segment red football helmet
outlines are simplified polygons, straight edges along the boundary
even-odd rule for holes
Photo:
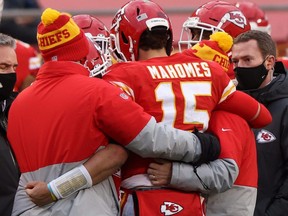
[[[94,43],[98,44],[98,48],[101,47],[99,51],[102,56],[104,60],[104,63],[108,66],[112,65],[112,61],[109,49],[110,43],[110,34],[104,23],[95,17],[85,14],[79,14],[81,15],[76,15],[71,18],[75,21],[75,22],[85,33]]]
[[[166,53],[170,55],[172,48],[173,37],[170,19],[168,17],[161,7],[155,3],[151,1],[147,0],[135,0],[129,2],[120,8],[114,17],[110,31],[111,43],[111,52],[114,58],[118,61],[138,61],[138,53],[139,41],[141,36],[144,31],[148,30],[153,31],[153,28],[158,27],[163,27],[167,29],[169,33],[169,37],[168,42],[166,48]]]
[[[243,1],[235,3],[235,6],[239,8],[243,13],[247,19],[250,24],[252,30],[258,30],[271,34],[271,25],[270,25],[265,13],[258,5],[252,2],[246,1]]]
[[[211,1],[201,6],[184,22],[181,33],[178,45],[181,52],[182,45],[186,45],[189,48],[200,41],[204,39],[209,39],[209,36],[214,32],[219,31],[223,31],[228,33],[234,38],[241,33],[250,30],[250,26],[240,9],[233,5],[229,3],[224,1]]]
[[[86,35],[89,45],[89,52],[85,59],[84,59],[80,62],[90,73],[90,77],[97,77],[101,78],[102,76],[106,74],[108,66],[101,49],[99,45],[93,41],[93,39],[90,35]]]

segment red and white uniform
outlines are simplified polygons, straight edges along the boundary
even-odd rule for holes
[[[17,55],[18,65],[16,69],[16,73],[17,77],[16,82],[14,87],[14,91],[19,91],[23,82],[28,75],[31,75],[35,77],[41,65],[41,59],[37,51],[30,45],[21,41],[17,40],[16,41],[16,50],[15,50]]]
[[[244,116],[247,120],[251,120],[258,109],[258,102],[245,94],[235,91],[235,86],[224,71],[217,63],[204,60],[179,53],[167,57],[160,57],[151,59],[144,61],[121,63],[111,66],[109,72],[102,78],[111,82],[120,87],[132,97],[134,101],[143,107],[145,111],[155,117],[157,121],[166,123],[181,129],[191,131],[196,127],[201,130],[207,130],[212,110],[217,106]],[[127,161],[122,168],[122,188],[131,189],[144,186],[152,187],[151,183],[147,176],[146,172],[149,164],[152,160],[142,158],[135,154],[131,153]],[[261,115],[268,123],[271,119],[269,112],[261,106],[262,111]],[[249,110],[245,104],[239,103],[242,99],[250,104]],[[249,113],[252,114],[249,118]]]
[[[110,138],[121,144],[130,150],[138,153],[143,156],[148,155],[155,157],[163,157],[177,160],[192,161],[197,160],[201,152],[197,152],[199,142],[189,133],[181,131],[156,123],[155,119],[143,111],[143,108],[136,104],[120,89],[100,79],[93,79],[88,77],[88,71],[80,64],[73,62],[47,62],[41,67],[34,83],[19,95],[13,103],[9,112],[8,136],[20,167],[21,173],[19,185],[14,202],[13,215],[68,215],[92,215],[96,214],[114,216],[118,214],[119,208],[117,201],[117,194],[111,177],[92,187],[78,192],[66,198],[44,207],[37,207],[25,192],[25,187],[28,181],[40,181],[49,182],[83,163],[89,158],[100,148],[107,145]],[[148,146],[145,141],[149,142]]]
[[[224,101],[226,102],[221,104],[221,108],[226,108],[230,111],[242,113],[244,112],[257,113],[253,109],[258,102],[244,94],[237,91],[239,95],[239,99],[233,98],[233,102],[229,103],[225,101],[229,95],[235,93],[235,87],[227,75],[217,63],[204,61],[198,58],[192,58],[182,54],[178,53],[168,57],[160,57],[144,61],[121,63],[111,66],[109,72],[102,78],[111,82],[125,90],[137,103],[143,107],[145,111],[155,117],[158,122],[164,122],[180,129],[191,131],[196,127],[201,130],[207,130],[212,110],[219,104]],[[122,177],[126,185],[126,179],[138,174],[146,174],[147,166],[151,161],[140,157],[132,153],[127,162],[123,167],[122,172]],[[132,180],[132,185],[128,184],[128,188],[135,187],[141,185],[151,186],[150,182],[147,178],[143,177],[142,181],[137,181],[135,186]],[[248,111],[246,105],[238,102],[247,97],[251,102],[251,109]]]
[[[154,58],[147,61],[143,61],[113,64],[103,79],[111,82],[120,87],[133,98],[134,101],[143,107],[145,111],[155,117],[158,122],[164,122],[181,129],[192,131],[195,126],[201,129],[207,130],[210,117],[212,111],[220,101],[224,101],[231,93],[235,91],[235,87],[228,77],[220,68],[217,63],[208,63],[197,58],[193,59],[181,54],[176,54],[169,58]],[[122,172],[122,177],[124,180],[134,175],[146,173],[147,166],[151,161],[142,158],[132,153],[127,162],[123,167]],[[150,184],[149,180],[138,184],[142,185]],[[181,65],[177,62],[183,62]]]

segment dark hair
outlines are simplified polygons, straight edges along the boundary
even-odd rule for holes
[[[234,44],[237,44],[243,42],[247,42],[251,40],[256,40],[259,48],[263,57],[263,59],[265,59],[267,55],[272,55],[276,57],[276,47],[275,43],[271,37],[268,33],[257,30],[249,30],[249,31],[242,33],[235,38],[234,40]]]
[[[151,31],[147,29],[147,30],[143,32],[140,38],[139,43],[139,49],[141,49],[147,51],[150,49],[159,49],[166,48],[167,46],[168,40],[170,36],[168,31],[166,29],[158,28],[159,29],[154,29]]]

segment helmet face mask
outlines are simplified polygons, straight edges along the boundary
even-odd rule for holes
[[[129,42],[128,44],[127,42],[127,47],[129,43],[128,51],[127,53],[126,51],[126,55],[121,51],[122,49],[120,44],[119,33],[115,33],[117,34],[111,34],[110,36],[111,44],[110,48],[110,52],[115,60],[116,58],[117,62],[125,62],[129,60],[130,61],[135,61],[135,56],[133,50],[133,43],[131,39],[131,37],[129,37]],[[130,58],[128,54],[129,52],[130,56]]]
[[[106,62],[103,56],[102,51],[99,45],[94,43],[89,35],[88,36],[86,35],[88,41],[89,47],[89,51],[86,57],[81,60],[80,63],[81,64],[89,71],[89,76],[92,77],[96,77],[101,78],[107,73],[108,65],[109,67],[107,60]]]
[[[107,65],[112,65],[112,61],[110,51],[110,36],[109,34],[107,38],[107,36],[102,34],[98,34],[97,36],[94,36],[90,33],[85,33],[85,35],[91,39],[93,43],[98,45],[100,49],[101,53],[101,54],[104,58],[106,62],[107,60]]]
[[[112,66],[112,61],[110,53],[110,34],[108,30],[102,21],[101,21],[95,17],[88,15],[85,14],[81,15],[77,15],[72,17],[76,24],[84,31],[87,39],[95,45],[93,47],[90,43],[90,53],[88,54],[86,62],[84,66],[90,71],[90,76],[99,76],[99,74],[103,76],[105,73],[104,69],[106,70],[111,64]],[[92,66],[93,64],[93,68],[91,68]]]
[[[233,37],[235,37],[241,33],[250,30],[250,26],[242,12],[235,6],[229,3],[224,1],[211,1],[201,6],[184,22],[178,45],[181,52],[183,45],[187,46],[189,48],[200,41],[204,39],[209,39],[209,33],[211,34],[218,31],[226,32]],[[193,35],[193,29],[198,29],[198,38]]]
[[[122,7],[116,14],[112,22],[112,26],[110,30],[111,52],[114,58],[118,61],[137,61],[139,58],[139,43],[141,35],[147,30],[153,31],[153,27],[165,27],[169,33],[168,44],[167,42],[166,50],[169,56],[172,49],[172,39],[173,41],[171,25],[169,18],[159,6],[153,2],[145,0],[135,0],[129,2]]]
[[[124,12],[124,8],[121,8],[116,14],[112,22],[112,26],[110,30],[110,42],[111,40],[110,52],[112,55],[117,61],[118,62],[135,61],[135,57],[133,49],[133,42],[131,36],[126,37],[125,34],[130,34],[130,32],[124,33],[121,29],[126,27],[122,26],[129,21],[124,18],[125,17]],[[127,23],[127,28],[130,27]]]
[[[185,49],[189,49],[194,45],[199,42],[205,39],[209,39],[209,36],[215,32],[219,31],[223,31],[223,30],[212,25],[206,23],[200,22],[198,17],[189,17],[184,23],[182,29],[179,42],[178,41],[179,50],[181,51],[183,46]]]
[[[85,59],[81,63],[89,72],[90,73],[89,76],[92,77],[96,77],[100,78],[106,74],[107,73],[107,69],[109,66],[108,62],[104,59],[103,51],[101,49],[99,45],[94,43],[92,38],[88,35],[85,36],[87,37],[89,44],[89,52]]]

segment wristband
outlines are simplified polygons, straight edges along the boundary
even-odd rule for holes
[[[49,183],[48,182],[47,186],[50,193],[53,201],[57,201],[58,200],[54,193],[53,192]]]
[[[48,184],[52,192],[51,192],[57,199],[61,199],[65,198],[78,191],[92,186],[92,179],[89,173],[86,168],[82,165],[80,166],[75,168],[64,174],[56,179],[53,180]]]

